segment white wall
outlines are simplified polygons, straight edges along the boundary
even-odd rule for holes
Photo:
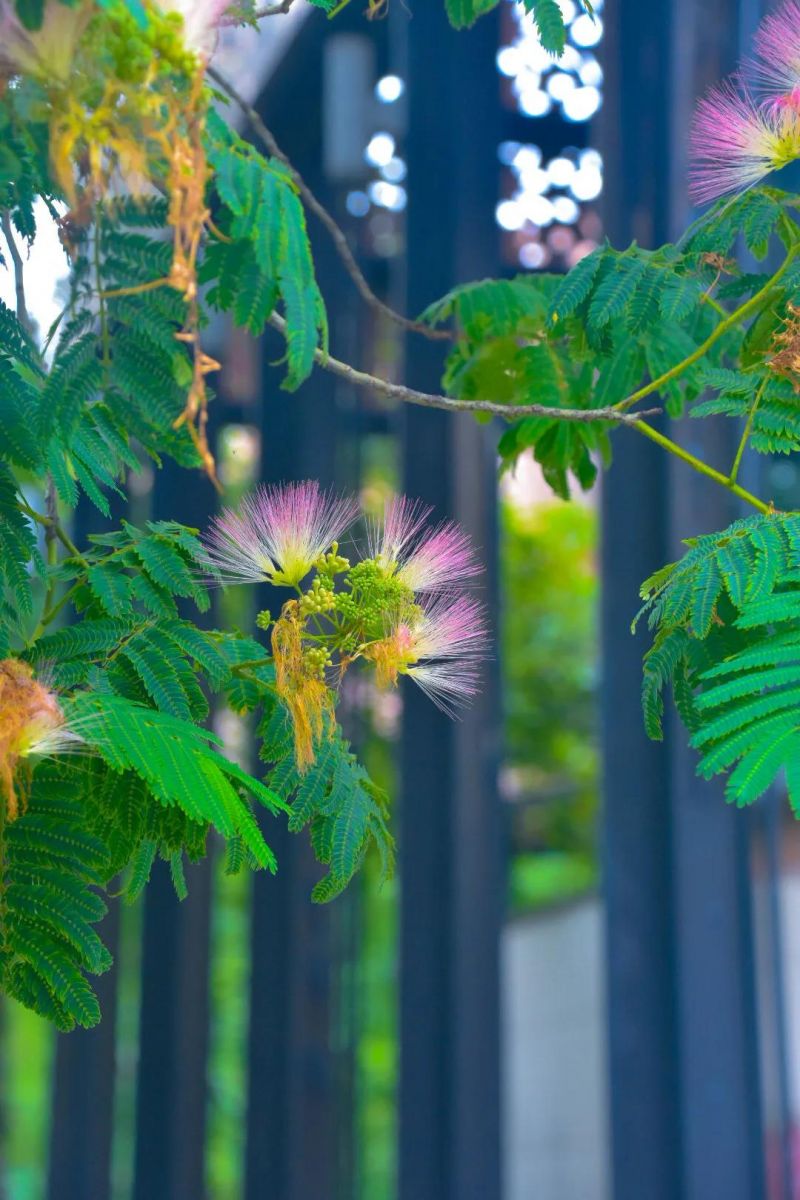
[[[556,910],[512,921],[505,929],[502,948],[505,1200],[609,1200],[605,1044],[605,1022],[602,908],[593,897]]]

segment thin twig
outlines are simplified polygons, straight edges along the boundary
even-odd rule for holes
[[[452,333],[447,330],[436,329],[398,313],[376,295],[367,281],[353,254],[345,234],[331,214],[318,199],[279,146],[274,136],[255,109],[241,95],[232,84],[213,68],[209,67],[207,73],[228,95],[237,105],[246,117],[254,132],[271,155],[286,166],[308,209],[314,213],[330,234],[339,257],[365,303],[401,327],[430,339],[442,341],[452,340]]]
[[[34,331],[33,323],[27,308],[24,284],[24,268],[23,261],[15,240],[9,212],[4,209],[0,218],[0,223],[12,262],[14,271],[16,303],[16,314],[19,321],[28,334],[33,335]]]
[[[655,409],[629,414],[613,407],[590,409],[567,409],[535,404],[508,405],[486,400],[461,400],[443,395],[424,393],[361,371],[318,349],[315,353],[315,361],[323,368],[356,386],[373,391],[395,400],[420,406],[454,412],[481,413],[499,417],[511,421],[527,415],[581,423],[604,421],[625,425],[635,425],[644,417],[658,414],[661,410]],[[286,321],[274,312],[268,322],[286,337]]]

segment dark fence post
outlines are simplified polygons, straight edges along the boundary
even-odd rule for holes
[[[497,696],[490,670],[482,700],[455,726],[410,686],[405,690],[402,754],[400,1200],[495,1200],[500,1196],[499,1027],[499,937],[503,887],[496,778]],[[414,314],[455,284],[498,272],[498,233],[493,219],[498,187],[499,90],[494,63],[498,43],[496,20],[489,16],[466,36],[450,30],[441,4],[418,5],[408,25],[409,117],[408,309]],[[487,600],[495,600],[495,474],[489,434],[466,419],[412,409],[405,410],[404,491],[465,522],[488,561]],[[412,386],[438,390],[442,364],[442,350],[417,337],[407,345],[407,379]]]
[[[602,620],[602,733],[604,756],[604,885],[607,927],[610,1085],[613,1193],[618,1200],[650,1197],[654,1200],[676,1200],[680,1195],[680,1136],[671,898],[670,762],[667,746],[645,738],[640,706],[641,658],[647,644],[643,630],[633,639],[628,629],[642,579],[669,558],[666,490],[668,474],[664,454],[626,430],[614,436],[614,463],[603,483]],[[605,14],[605,81],[602,137],[605,163],[605,221],[613,245],[624,245],[634,236],[651,246],[668,237],[668,88],[669,0],[657,0],[646,9],[621,0]]]
[[[685,732],[670,718],[664,744],[648,744],[643,733],[638,700],[645,635],[632,639],[627,629],[642,578],[682,552],[679,538],[725,525],[736,516],[724,493],[717,493],[679,466],[674,469],[629,433],[615,436],[615,462],[604,488],[603,620],[604,818],[612,1136],[615,1200],[725,1197],[729,1200],[757,1200],[764,1193],[746,816],[725,806],[720,789],[697,780]],[[645,9],[634,0],[621,0],[606,11],[606,222],[613,245],[622,246],[635,237],[647,247],[667,240],[686,217],[686,140],[692,103],[705,82],[729,69],[736,54],[737,14],[734,1],[659,0]],[[724,469],[734,452],[725,435],[693,424],[676,435]]]
[[[48,1173],[48,1200],[109,1200],[111,1193],[111,1159],[114,1109],[117,988],[117,965],[94,983],[102,1013],[102,1022],[96,1029],[75,1031],[57,1036]],[[108,913],[97,930],[116,960],[119,941],[119,902],[111,899]]]
[[[137,1080],[135,1166],[133,1200],[203,1200],[205,1193],[205,1148],[209,998],[210,914],[213,846],[209,842],[209,858],[187,870],[188,899],[178,902],[166,863],[156,862],[144,899],[139,1069]],[[216,507],[216,496],[210,482],[199,472],[189,473],[169,461],[156,476],[153,517],[180,521],[193,527],[204,527]]]
[[[332,1044],[331,990],[335,982],[335,908],[315,905],[309,899],[314,884],[324,872],[312,854],[307,833],[289,834],[284,819],[270,820],[265,832],[280,864],[276,876],[255,875],[252,896],[250,1018],[248,1049],[248,1098],[245,1200],[335,1200],[342,1165],[337,1159],[338,1087]],[[346,431],[340,409],[341,385],[319,371],[294,395],[281,391],[279,360],[284,348],[277,338],[264,339],[265,368],[261,415],[263,481],[271,483],[312,478],[325,487],[343,485]],[[329,202],[322,166],[322,52],[329,28],[323,20],[310,20],[258,103],[268,124],[316,193]],[[342,323],[352,311],[355,296],[326,235],[310,220],[316,271],[329,313],[332,346],[341,346]],[[274,590],[260,598],[275,612],[278,603]],[[296,104],[298,86],[303,88],[303,109]],[[350,902],[345,896],[334,904]]]
[[[99,1000],[102,1017],[100,1025],[92,1030],[75,1029],[70,1034],[57,1034],[52,1100],[47,1193],[49,1200],[109,1200],[111,1193],[111,1162],[114,1120],[116,1015],[119,971],[120,917],[118,900],[108,899],[109,911],[96,930],[113,956],[115,965],[108,973],[92,981]],[[83,497],[75,510],[73,535],[78,545],[84,547],[88,534],[116,528],[127,513],[127,506],[119,497],[111,496],[111,518],[105,518]]]

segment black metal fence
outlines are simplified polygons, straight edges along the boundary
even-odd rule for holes
[[[610,1098],[615,1200],[752,1200],[794,1197],[779,894],[781,820],[773,803],[754,819],[726,808],[715,789],[696,783],[680,732],[655,746],[640,733],[639,686],[642,645],[626,632],[640,580],[674,555],[675,543],[705,520],[720,526],[737,514],[624,432],[602,497],[605,517],[603,651],[605,896],[607,916]],[[119,936],[119,912],[112,906],[103,937],[140,982],[138,1050],[129,1181],[112,1189],[115,1083],[132,1067],[115,1059],[118,970],[101,979],[102,1026],[58,1038],[49,1153],[48,1200],[201,1200],[207,1193],[210,1030],[213,1005],[234,1001],[246,1014],[248,1032],[241,1031],[242,1082],[234,1119],[241,1148],[240,1194],[250,1200],[355,1200],[362,1195],[353,1119],[356,1089],[352,1022],[359,929],[358,889],[326,910],[309,903],[315,867],[303,840],[270,826],[280,874],[253,880],[242,969],[246,998],[212,996],[214,874],[208,863],[189,872],[189,900],[177,904],[166,870],[156,870],[145,900],[140,935]],[[400,858],[398,1189],[399,1200],[500,1200],[502,1107],[499,1071],[499,945],[504,887],[501,817],[495,782],[500,749],[499,664],[492,665],[482,701],[460,725],[451,726],[417,696],[407,695],[398,757]],[[492,217],[497,196],[496,149],[503,135],[494,66],[498,25],[488,18],[466,37],[450,32],[438,2],[418,0],[411,20],[394,5],[387,24],[350,30],[371,38],[380,68],[403,74],[409,88],[407,253],[368,262],[376,286],[416,311],[454,284],[500,270]],[[758,15],[754,0],[606,0],[605,110],[606,220],[612,241],[663,242],[680,222],[688,106],[705,81],[727,70]],[[218,402],[219,422],[259,430],[263,479],[304,478],[357,487],[366,440],[385,438],[405,490],[464,522],[486,554],[490,610],[497,617],[494,459],[491,432],[441,414],[391,411],[319,373],[296,397],[280,393],[267,366],[258,364]],[[344,194],[324,178],[321,112],[327,25],[318,20],[305,26],[259,103],[306,177],[346,221]],[[332,341],[353,358],[405,358],[405,377],[415,387],[437,387],[441,355],[424,342],[403,347],[358,304],[328,244],[315,237],[320,273],[332,317]],[[202,525],[215,501],[203,481],[168,469],[158,474],[152,499],[156,513]],[[766,1055],[775,1061],[780,1118],[777,1156],[767,1191],[761,1068]],[[754,913],[751,864],[755,846],[768,878],[767,904]],[[250,347],[232,339],[226,364],[239,378]],[[770,950],[770,978],[755,978],[758,939]],[[772,1013],[769,1040],[758,1020],[759,993]],[[265,339],[264,360],[277,357],[276,345]]]

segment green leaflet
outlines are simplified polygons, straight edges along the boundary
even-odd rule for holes
[[[453,26],[458,29],[468,28],[480,17],[495,7],[499,0],[445,0],[447,14]]]
[[[284,710],[278,703],[267,709],[259,729],[263,739],[261,756],[269,765],[267,779],[271,787],[289,802],[289,827],[296,832],[310,824],[313,847],[319,861],[328,867],[328,872],[312,891],[312,900],[325,903],[342,892],[359,866],[370,845],[374,844],[380,854],[384,875],[391,874],[393,867],[393,842],[387,826],[388,797],[372,783],[364,768],[359,764],[337,726],[330,739],[319,746],[316,760],[303,776],[295,770],[293,742]]]
[[[244,788],[258,801],[274,811],[281,807],[281,802],[271,791],[211,747],[219,741],[213,734],[165,713],[152,710],[118,696],[86,694],[77,695],[68,705],[69,717],[78,720],[84,738],[114,771],[133,770],[143,779],[154,796],[166,806],[177,805],[192,821],[209,821],[225,836],[240,834],[261,866],[275,867],[275,858],[261,836],[239,788]]]
[[[0,599],[6,590],[22,616],[29,616],[33,610],[33,601],[31,589],[31,579],[28,568],[35,554],[36,540],[30,520],[20,510],[21,498],[17,490],[15,480],[9,469],[0,461]],[[5,623],[0,610],[0,631]]]
[[[543,47],[555,56],[560,56],[563,52],[566,41],[566,30],[560,7],[556,0],[522,0],[525,8],[533,16]],[[498,0],[445,0],[446,10],[451,23],[458,29],[468,28],[481,16],[495,8]],[[588,0],[582,0],[584,9],[592,15],[593,9]]]
[[[86,830],[86,818],[76,781],[60,769],[42,765],[35,773],[33,789],[26,813],[4,830],[3,903],[0,907],[0,936],[4,949],[2,973],[3,989],[57,1024],[62,1029],[96,1024],[100,1016],[96,998],[86,978],[86,973],[100,973],[110,965],[110,956],[92,927],[103,915],[106,907],[92,886],[102,882],[107,851],[103,843]]]
[[[644,663],[643,702],[646,728],[651,737],[660,737],[664,687],[670,682],[681,701],[681,715],[692,732],[692,745],[701,752],[699,771],[705,777],[727,772],[726,796],[738,805],[756,801],[785,771],[792,804],[800,811],[800,776],[795,766],[800,752],[800,520],[794,514],[777,514],[740,521],[721,533],[695,539],[684,559],[647,583],[645,609],[658,631]]]
[[[716,393],[694,404],[690,410],[691,417],[728,416],[741,421],[746,420],[753,408],[749,446],[759,454],[789,454],[800,448],[800,407],[792,382],[759,365],[746,371],[728,368],[708,369],[703,372],[702,381]]]
[[[216,172],[215,187],[225,208],[218,221],[231,242],[212,242],[202,269],[202,278],[211,284],[210,298],[218,307],[232,311],[236,322],[259,335],[279,299],[283,303],[287,329],[287,374],[284,387],[294,390],[311,372],[317,351],[327,349],[327,320],[324,305],[315,277],[304,214],[290,171],[276,160],[267,160],[234,133],[214,111],[208,119],[208,157]]]

